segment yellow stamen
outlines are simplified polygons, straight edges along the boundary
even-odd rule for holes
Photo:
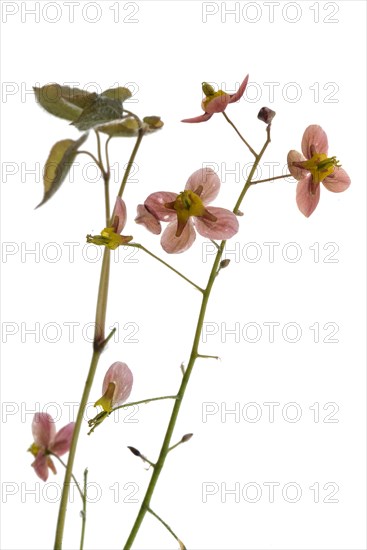
[[[123,236],[116,233],[115,232],[113,227],[107,227],[102,230],[100,235],[95,236],[87,235],[87,242],[92,243],[98,245],[104,245],[113,250],[119,246],[129,242],[134,238],[131,236]]]
[[[321,182],[328,176],[334,172],[335,168],[340,166],[335,156],[328,158],[326,154],[321,154],[315,153],[310,160],[297,163],[299,166],[307,170],[309,170],[312,175],[313,181],[316,185]]]
[[[36,443],[32,443],[32,444],[28,449],[29,453],[30,451],[32,455],[36,457],[40,449],[40,448]]]
[[[106,391],[102,397],[97,401],[96,402],[94,406],[97,407],[97,406],[101,406],[104,411],[107,412],[111,412],[113,407],[112,406],[112,401],[114,394],[116,386],[115,382],[110,382]]]

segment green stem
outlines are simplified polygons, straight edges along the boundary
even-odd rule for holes
[[[81,513],[82,521],[81,537],[80,546],[80,550],[83,550],[85,533],[86,521],[86,500],[87,482],[86,484],[88,470],[85,468],[84,475],[84,480],[83,491],[81,490],[78,482],[73,474],[71,474],[71,478],[72,478],[77,488],[82,500],[83,508]],[[63,460],[57,455],[51,452],[49,454],[56,458],[64,467],[66,470],[67,466]]]
[[[172,396],[167,396],[152,398],[147,399],[129,403],[124,404],[114,408],[109,414],[119,409],[122,409],[126,407],[133,406],[141,404],[144,404],[155,401],[170,399],[175,399],[179,398],[176,395]]]
[[[80,545],[80,550],[83,550],[84,546],[85,531],[86,523],[86,517],[87,495],[87,483],[88,469],[86,468],[84,472],[84,479],[83,492],[84,496],[83,501],[82,520],[82,527]]]
[[[241,134],[237,128],[234,124],[229,118],[225,112],[224,110],[222,113],[225,118],[227,121],[234,129],[242,141],[243,141],[250,151],[255,157],[256,159],[257,155],[256,153],[253,149]]]
[[[170,533],[179,543],[181,546],[181,548],[184,547],[182,542],[168,525],[165,521],[164,521],[150,508],[148,508],[148,512],[156,518],[159,522],[163,524],[163,525]]]
[[[202,293],[204,292],[202,288],[197,285],[192,281],[170,265],[162,259],[154,254],[142,245],[138,243],[127,243],[126,246],[129,246],[140,249],[142,250],[155,259],[167,267],[193,286]]]
[[[94,432],[96,428],[110,416],[114,411],[128,407],[141,404],[145,404],[154,401],[169,399],[177,399],[177,396],[162,396],[164,397],[159,397],[142,400],[125,404],[119,406],[114,408],[109,412],[103,411],[99,413],[93,418],[88,421],[88,424],[91,429],[88,433],[88,435]],[[109,340],[107,338],[106,342]]]
[[[104,176],[104,183],[105,203],[105,211],[106,223],[106,227],[110,227],[110,205],[109,184],[109,176],[105,175],[107,176]]]
[[[130,158],[127,165],[125,172],[118,194],[118,196],[122,197],[129,175],[135,159],[137,153],[144,135],[144,133],[143,129],[140,129],[138,135],[135,145]]]
[[[76,155],[80,155],[83,154],[87,155],[93,159],[93,160],[100,170],[103,176],[104,172],[104,168],[103,166],[97,159],[93,154],[88,151],[84,150],[79,150],[81,151],[77,151]]]
[[[291,174],[287,174],[285,175],[278,176],[276,177],[270,178],[254,181],[253,180],[252,185],[254,185],[260,183],[272,181],[289,177],[293,176]]]
[[[110,248],[105,247],[102,264],[98,295],[96,314],[95,324],[94,347],[97,348],[101,345],[105,338],[105,329],[106,313],[108,297],[108,293],[110,269]]]
[[[124,546],[124,550],[130,550],[146,514],[150,509],[150,502],[170,448],[170,443],[187,386],[196,360],[200,355],[198,352],[199,343],[208,302],[217,274],[223,252],[225,247],[226,241],[222,241],[220,245],[213,264],[205,290],[204,290],[189,361],[183,377],[171,415],[164,439],[159,456],[157,461],[145,495],[136,519],[129,536]],[[270,124],[267,128],[267,139],[259,155],[256,155],[255,162],[233,211],[236,213],[245,195],[251,184],[251,179],[270,141]]]
[[[72,478],[76,486],[81,497],[82,501],[84,501],[84,496],[82,491],[80,488],[79,482],[78,482],[73,474],[71,474],[71,478]],[[67,466],[66,463],[57,455],[52,452],[49,452],[49,454],[58,460],[63,466],[66,470]]]
[[[72,476],[72,472],[79,436],[84,413],[87,404],[90,391],[98,363],[101,352],[101,348],[93,351],[93,354],[87,379],[85,385],[76,420],[66,469],[63,486],[56,531],[54,550],[61,550],[68,500],[70,485],[70,480]]]
[[[252,184],[252,178],[263,155],[265,151],[271,140],[270,137],[270,125],[268,125],[266,130],[267,132],[267,139],[262,149],[259,154],[256,158],[255,162],[249,174],[248,178],[244,187],[239,197],[233,210],[234,214],[238,214],[239,208],[248,189]]]
[[[56,529],[54,550],[61,550],[63,538],[71,477],[82,423],[90,392],[94,379],[99,359],[101,354],[113,332],[105,339],[105,325],[109,283],[110,263],[110,250],[106,247],[104,253],[101,270],[96,311],[95,332],[93,346],[93,352],[89,369],[76,419],[64,480]],[[143,136],[143,132],[141,132],[130,157],[125,173],[124,178],[125,184],[129,176],[130,171],[140,143]],[[102,165],[100,137],[96,131],[99,163]],[[102,166],[101,170],[105,178],[107,178],[107,174]],[[121,197],[125,186],[119,192]]]

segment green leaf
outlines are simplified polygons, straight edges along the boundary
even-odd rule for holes
[[[74,121],[79,117],[83,110],[97,95],[97,94],[84,91],[77,88],[72,88],[54,83],[52,84],[46,85],[40,88],[36,87],[33,88],[38,103],[48,112],[53,115],[70,121]]]
[[[68,139],[57,142],[52,148],[44,168],[44,195],[42,201],[36,208],[46,203],[59,188],[65,179],[76,156],[78,148],[84,143],[88,135],[86,132],[76,141]]]
[[[129,89],[124,87],[119,87],[117,88],[112,88],[104,91],[101,95],[108,98],[123,102],[130,98],[132,94],[131,93]]]
[[[127,118],[113,121],[98,127],[98,131],[102,132],[112,137],[132,137],[137,136],[140,126],[139,121],[133,117],[129,117]]]
[[[72,124],[82,131],[88,130],[101,124],[122,118],[123,110],[122,105],[119,101],[99,95],[85,107],[78,118]]]

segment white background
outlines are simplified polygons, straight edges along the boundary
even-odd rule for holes
[[[308,220],[296,208],[294,179],[265,183],[251,189],[245,199],[239,234],[228,243],[230,266],[218,276],[207,312],[207,330],[218,330],[201,346],[201,353],[219,355],[222,359],[197,361],[172,442],[193,431],[194,438],[170,454],[152,500],[152,508],[170,525],[189,549],[365,549],[365,366],[364,362],[365,154],[365,2],[210,2],[93,2],[74,2],[74,22],[69,22],[71,7],[65,2],[2,2],[2,194],[3,284],[2,443],[3,549],[47,549],[52,546],[58,507],[58,490],[63,478],[62,468],[44,484],[30,466],[31,421],[35,410],[47,411],[57,418],[58,429],[75,418],[70,404],[79,401],[92,352],[85,326],[93,322],[100,263],[91,261],[93,250],[85,248],[85,234],[98,233],[104,226],[102,181],[96,181],[87,157],[80,156],[73,176],[44,207],[34,210],[42,196],[41,168],[54,141],[79,136],[75,128],[41,110],[30,92],[32,85],[73,82],[91,91],[129,83],[135,99],[127,105],[140,116],[161,115],[165,129],[143,141],[137,160],[137,172],[127,187],[128,221],[126,231],[203,286],[212,265],[201,236],[187,254],[169,257],[160,249],[159,240],[134,224],[135,206],[156,190],[182,191],[188,176],[205,163],[214,163],[223,182],[216,205],[232,208],[243,184],[242,170],[253,158],[220,114],[201,125],[183,125],[180,119],[201,114],[201,82],[205,79],[232,93],[248,72],[252,84],[246,97],[226,110],[257,151],[265,140],[265,125],[255,118],[264,104],[277,111],[265,162],[275,163],[274,175],[284,174],[287,151],[300,148],[303,131],[310,124],[320,124],[328,134],[330,155],[336,155],[353,180],[349,191],[336,195],[322,188],[319,207]],[[179,365],[188,360],[200,299],[195,290],[142,252],[132,257],[122,250],[112,265],[108,326],[119,325],[120,336],[102,355],[91,395],[91,404],[100,397],[103,375],[113,361],[125,361],[134,373],[133,400],[176,393],[181,379]],[[119,424],[111,418],[88,438],[85,424],[73,472],[79,480],[88,465],[90,486],[85,549],[119,549],[126,540],[151,473],[125,447],[132,444],[153,461],[158,455],[171,407],[170,401],[142,406],[132,417],[121,411]],[[140,549],[172,549],[178,544],[159,522],[147,515],[134,545]],[[78,549],[81,504],[76,493],[67,516],[64,549]],[[134,141],[120,139],[111,144],[111,161],[119,168],[112,186],[117,189]],[[73,262],[64,243],[76,243]],[[271,343],[267,323],[278,323]],[[79,323],[70,343],[69,323]],[[335,343],[324,341],[336,325]],[[257,178],[270,177],[268,163]],[[272,423],[267,403],[276,403]],[[93,135],[84,146],[95,152]],[[318,322],[320,341],[315,343],[314,325]],[[266,243],[275,243],[273,262]],[[269,483],[274,483],[274,503],[269,496]],[[214,494],[203,497],[208,482]],[[40,338],[25,331],[37,327]],[[23,254],[33,247],[37,254]]]

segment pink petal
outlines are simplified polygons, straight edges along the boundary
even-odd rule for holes
[[[181,122],[190,123],[198,123],[208,121],[212,116],[213,115],[206,112],[205,113],[199,116],[192,118],[185,119],[181,120]]]
[[[69,451],[73,434],[75,423],[71,422],[61,429],[57,433],[50,449],[55,455],[61,456]]]
[[[161,221],[172,221],[176,219],[177,213],[173,210],[168,209],[163,205],[166,203],[170,203],[176,200],[178,194],[171,192],[157,192],[148,196],[144,204],[148,211],[157,219]]]
[[[35,413],[32,424],[32,431],[35,444],[45,449],[52,443],[56,432],[55,424],[51,416],[47,413]]]
[[[321,127],[317,125],[311,125],[306,128],[303,136],[301,148],[304,155],[306,159],[310,159],[314,153],[328,154],[328,142],[327,135]],[[315,148],[313,153],[312,148]]]
[[[218,219],[214,222],[201,217],[195,217],[195,226],[199,234],[210,239],[226,240],[234,236],[238,232],[239,226],[237,217],[230,211],[226,209],[215,207],[209,207],[206,209]]]
[[[300,168],[292,165],[293,162],[298,162],[303,161],[305,160],[304,156],[300,153],[294,150],[290,150],[287,156],[287,161],[289,170],[291,174],[296,180],[300,180],[306,176],[307,172],[307,171]]]
[[[37,455],[36,459],[34,461],[31,465],[34,469],[37,476],[41,478],[43,481],[47,481],[48,477],[48,458],[41,450]]]
[[[237,101],[242,97],[244,93],[248,83],[249,75],[247,75],[244,80],[240,86],[238,91],[234,94],[230,96],[230,100],[229,103],[232,103]]]
[[[120,362],[114,362],[107,371],[103,382],[102,393],[105,393],[110,383],[113,382],[116,384],[115,389],[113,396],[112,402],[112,406],[119,405],[125,402],[128,398],[131,392],[133,383],[133,375],[131,371],[128,366],[124,363]]]
[[[180,237],[176,237],[175,235],[177,228],[177,221],[170,223],[166,228],[161,238],[161,244],[163,249],[168,253],[181,253],[187,250],[192,245],[196,238],[196,234],[192,223],[190,219],[189,219]]]
[[[185,190],[190,190],[195,192],[199,186],[203,186],[203,190],[200,197],[204,204],[207,204],[213,201],[217,196],[219,192],[221,183],[219,178],[212,168],[206,167],[208,168],[203,168],[196,171],[190,176],[185,186]]]
[[[204,100],[202,103],[202,107],[205,112],[210,114],[211,115],[215,113],[219,113],[224,111],[229,103],[230,101],[230,97],[232,97],[228,94],[224,93],[215,97],[209,101],[204,103]]]
[[[316,185],[315,194],[311,194],[310,190],[311,188],[312,178],[310,174],[307,177],[299,181],[297,186],[296,195],[296,201],[299,209],[307,218],[311,215],[317,206],[320,198],[320,185]]]
[[[141,204],[137,206],[137,215],[135,219],[135,222],[142,225],[152,233],[157,235],[161,233],[161,226],[160,222],[154,215],[150,213],[144,205]]]
[[[127,216],[126,207],[125,203],[122,198],[118,196],[116,200],[112,216],[111,219],[113,224],[116,216],[118,217],[118,224],[116,233],[120,234],[124,227],[125,227]]]
[[[348,175],[344,169],[340,168],[335,168],[334,172],[323,180],[323,184],[328,190],[336,193],[345,191],[350,185],[351,181]]]

